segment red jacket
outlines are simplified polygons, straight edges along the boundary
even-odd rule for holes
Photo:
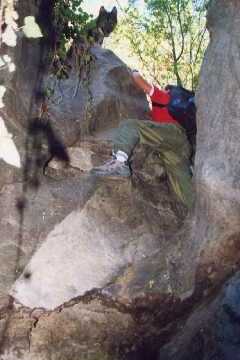
[[[178,122],[174,119],[172,117],[169,113],[167,107],[163,107],[163,108],[156,106],[152,105],[152,110],[150,113],[151,118],[152,116],[152,120],[161,123],[169,123],[178,124]],[[152,95],[150,95],[150,98],[152,102],[154,102],[159,103],[164,105],[169,103],[170,99],[170,95],[168,91],[162,90],[154,86],[154,90]]]

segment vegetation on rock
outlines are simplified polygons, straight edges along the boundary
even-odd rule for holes
[[[64,78],[68,77],[67,72],[68,72],[68,68],[65,62],[68,52],[74,40],[77,41],[80,37],[85,35],[88,27],[91,22],[91,16],[84,11],[81,6],[82,0],[55,0],[54,5],[54,13],[53,11],[54,19],[53,49],[52,62],[53,66],[53,70],[55,74],[58,78]]]

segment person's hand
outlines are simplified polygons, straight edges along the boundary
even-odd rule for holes
[[[138,80],[141,76],[138,70],[134,69],[132,70],[131,71],[131,75],[134,82],[134,83],[138,84]]]
[[[136,69],[132,69],[129,67],[128,66],[128,71],[131,76],[135,75],[133,74],[136,73],[134,74],[139,74],[139,71]]]

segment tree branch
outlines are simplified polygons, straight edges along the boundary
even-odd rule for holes
[[[178,61],[176,53],[176,49],[174,35],[172,19],[171,20],[170,12],[168,7],[165,2],[164,5],[166,12],[170,27],[171,38],[172,48],[173,60],[174,74],[175,74],[177,79],[177,83],[178,85],[182,85],[182,83],[178,70]]]
[[[182,0],[178,0],[177,3],[177,16],[180,27],[181,39],[181,49],[180,53],[177,58],[176,61],[178,62],[182,56],[183,54],[185,44],[185,40],[183,32],[182,22],[181,20],[180,5],[180,1]]]

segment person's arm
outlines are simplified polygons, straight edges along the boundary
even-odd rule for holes
[[[132,73],[132,77],[133,81],[136,85],[138,87],[142,90],[147,94],[151,96],[153,92],[154,89],[152,84],[148,83],[140,74],[137,70],[133,70]]]

